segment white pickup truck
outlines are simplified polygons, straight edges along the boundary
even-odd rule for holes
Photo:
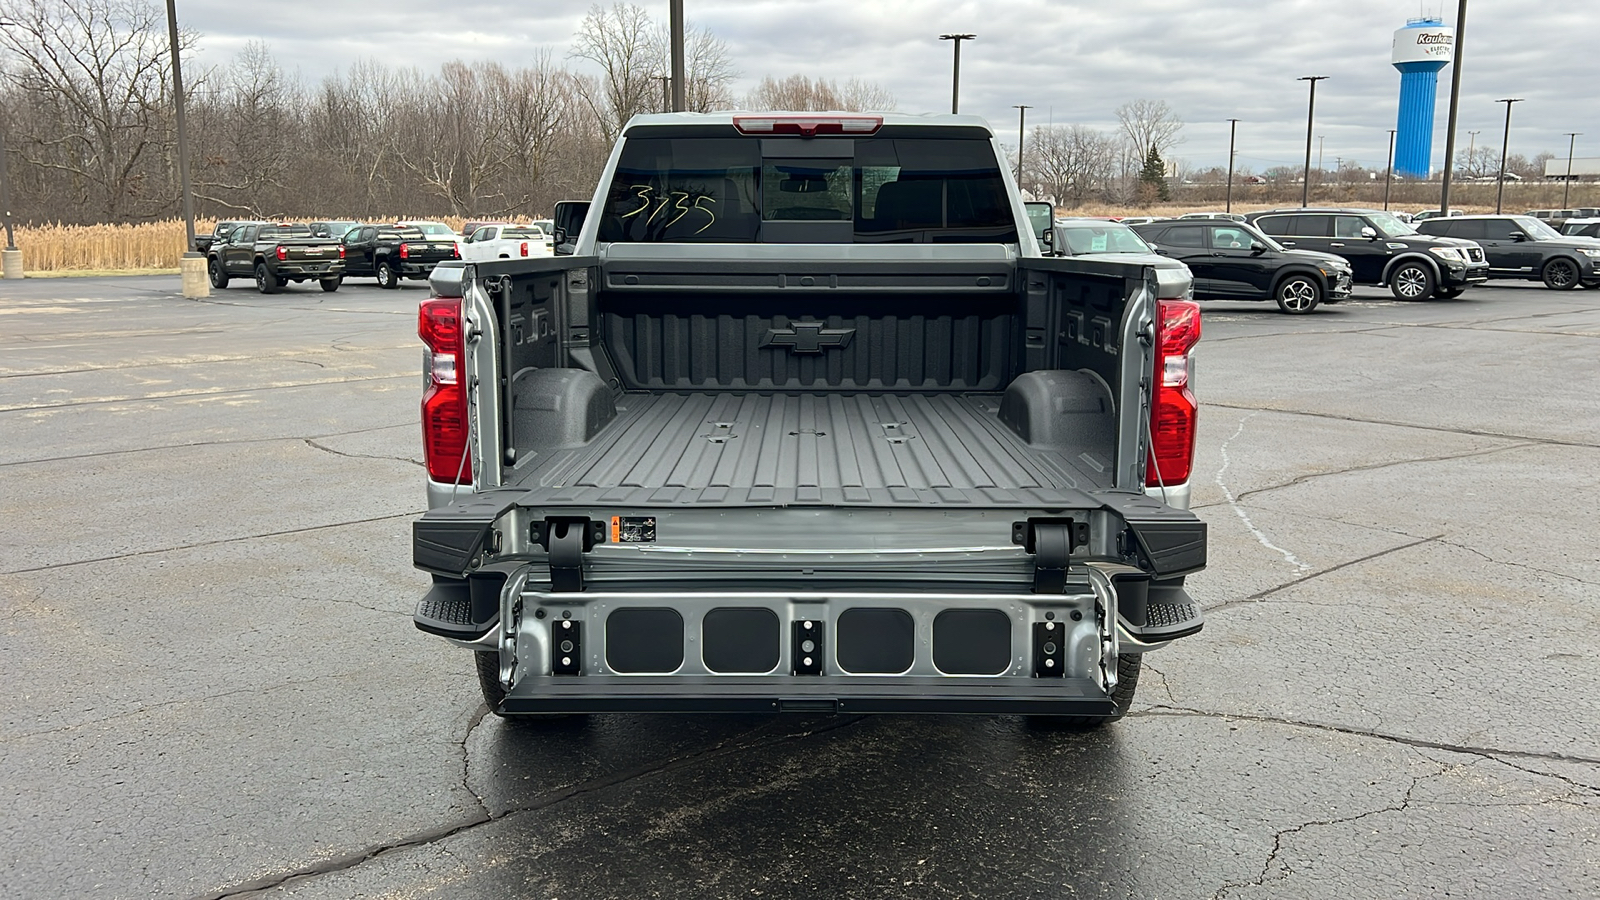
[[[481,226],[461,240],[459,244],[462,260],[480,262],[501,259],[515,259],[535,257],[548,257],[553,255],[553,242],[548,232],[536,226],[495,223]]]

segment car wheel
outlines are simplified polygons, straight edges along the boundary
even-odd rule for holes
[[[255,280],[259,292],[263,294],[273,294],[279,292],[280,284],[277,278],[269,272],[264,263],[258,263],[255,268]]]
[[[1390,285],[1393,295],[1400,300],[1412,301],[1426,299],[1432,295],[1435,289],[1433,273],[1421,262],[1407,262],[1396,268],[1390,275]]]
[[[1321,301],[1321,287],[1309,276],[1296,274],[1288,277],[1281,281],[1275,290],[1274,297],[1281,311],[1287,314],[1300,315],[1312,312]]]
[[[1578,270],[1571,260],[1563,258],[1557,258],[1549,261],[1544,267],[1541,274],[1542,280],[1546,287],[1553,290],[1570,290],[1578,286],[1579,282]]]
[[[208,274],[211,286],[217,289],[227,289],[229,278],[223,268],[220,259],[213,257],[208,260]]]
[[[1454,288],[1440,288],[1435,291],[1435,296],[1440,299],[1454,299],[1462,295],[1466,289],[1465,287],[1456,287]]]
[[[1028,725],[1043,730],[1086,730],[1096,728],[1117,721],[1127,713],[1133,701],[1142,666],[1142,654],[1118,654],[1118,682],[1111,695],[1117,712],[1107,716],[1028,716]]]
[[[380,287],[386,289],[398,289],[398,277],[388,260],[378,262],[375,272],[376,281]]]
[[[325,292],[333,292],[338,290],[342,283],[342,276],[334,278],[325,278],[320,280],[321,289]]]

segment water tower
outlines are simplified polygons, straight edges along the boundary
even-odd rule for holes
[[[1405,26],[1393,33],[1392,64],[1402,73],[1394,164],[1395,171],[1402,176],[1425,178],[1430,177],[1438,73],[1453,60],[1455,30],[1437,18],[1410,19]]]

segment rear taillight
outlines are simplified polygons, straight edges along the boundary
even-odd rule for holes
[[[280,245],[275,248],[276,259],[280,261],[286,260],[287,254],[286,248]]]
[[[459,244],[452,243],[451,248],[451,259],[461,259]]]
[[[399,246],[399,255],[401,259],[408,259],[410,254],[409,244],[405,243],[401,243]]]
[[[529,255],[529,246],[528,242],[521,242],[520,247],[520,252],[521,256],[526,257]]]
[[[338,248],[338,255],[340,259],[346,259],[346,251],[344,246],[340,245]]]
[[[1190,385],[1192,352],[1201,335],[1201,320],[1199,306],[1192,301],[1161,299],[1159,304],[1154,372],[1155,386],[1151,420],[1152,443],[1147,464],[1146,486],[1177,485],[1187,481],[1192,471],[1197,423],[1197,404]]]
[[[471,461],[466,454],[468,443],[468,414],[465,389],[459,378],[465,366],[461,298],[436,298],[421,301],[419,309],[418,334],[425,345],[426,383],[421,407],[425,463],[430,478],[437,482],[466,484],[473,480]]]

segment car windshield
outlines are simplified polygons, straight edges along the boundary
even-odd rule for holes
[[[1545,222],[1535,218],[1524,216],[1520,217],[1513,217],[1513,221],[1518,225],[1531,240],[1545,240],[1558,239],[1562,236]]]
[[[453,236],[454,232],[447,226],[441,223],[425,222],[420,223],[408,223],[406,227],[418,230],[429,236]]]
[[[501,230],[501,237],[507,239],[536,239],[543,240],[545,236],[544,232],[540,229],[535,227],[507,227]]]
[[[312,231],[309,226],[302,223],[271,226],[263,226],[258,235],[258,239],[278,238],[313,237]]]
[[[1366,214],[1366,218],[1375,226],[1384,237],[1393,238],[1416,234],[1417,230],[1410,224],[1406,223],[1389,213],[1380,211]]]
[[[1146,254],[1154,252],[1133,230],[1119,223],[1107,223],[1092,224],[1076,223],[1058,226],[1057,233],[1061,239],[1057,248],[1064,254],[1073,256],[1095,253],[1125,253]]]

